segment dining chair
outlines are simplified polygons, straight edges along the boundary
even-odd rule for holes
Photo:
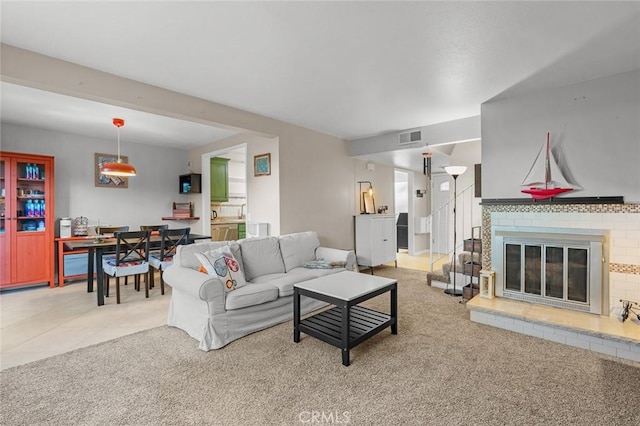
[[[116,302],[120,305],[120,277],[135,276],[136,290],[140,290],[140,275],[145,274],[145,297],[149,298],[149,257],[150,231],[133,231],[129,232],[113,232],[116,239],[115,255],[103,256],[103,264],[104,276],[106,287],[105,295],[108,296],[109,282],[109,277],[116,277]]]
[[[129,231],[129,226],[96,226],[96,235],[101,236],[111,234],[115,232],[125,232]],[[104,251],[104,254],[112,254],[116,253],[112,250]],[[105,291],[105,297],[109,297],[108,285]],[[125,276],[125,285],[128,285],[128,280]]]
[[[140,225],[140,230],[143,231],[147,231],[145,230],[152,231],[159,231],[163,229],[168,229],[169,227],[170,226],[165,224],[163,225]]]
[[[152,235],[154,232],[158,232],[163,229],[168,229],[170,225],[164,224],[162,225],[140,225],[140,230],[144,231],[147,230],[152,231]],[[150,289],[154,288],[154,271],[150,271]],[[152,249],[153,251],[154,247],[159,247],[159,244],[156,244],[152,243],[151,246],[151,251]]]
[[[97,226],[96,229],[96,234],[99,235],[112,234],[116,232],[128,232],[129,230],[129,226]]]
[[[161,294],[164,295],[164,286],[163,273],[173,262],[173,258],[179,245],[185,245],[190,243],[189,238],[190,228],[184,228],[180,229],[160,229],[160,250],[152,250],[149,256],[149,263],[151,267],[159,271],[160,273]],[[153,287],[154,281],[154,275],[152,270],[150,274],[151,287]]]

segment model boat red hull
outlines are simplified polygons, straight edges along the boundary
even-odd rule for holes
[[[530,195],[535,200],[539,200],[551,198],[555,197],[557,195],[573,190],[573,188],[528,188],[530,189],[525,189],[520,192],[522,192]]]

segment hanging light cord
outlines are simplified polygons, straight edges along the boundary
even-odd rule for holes
[[[121,126],[117,125],[117,133],[118,151],[118,163],[122,163],[120,155],[120,127]]]

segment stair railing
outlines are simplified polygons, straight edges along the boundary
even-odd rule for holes
[[[452,246],[453,236],[453,226],[451,223],[453,215],[453,197],[431,213],[428,217],[430,241],[429,254],[430,271],[433,272],[435,264],[439,262],[444,258],[450,259],[454,251]],[[457,235],[462,236],[456,244],[456,252],[460,252],[466,235],[470,235],[472,226],[474,226],[473,219],[473,211],[474,183],[457,192],[457,213],[458,218],[457,231]],[[434,247],[442,247],[446,247],[445,253],[434,253]],[[442,229],[446,229],[446,232],[441,232]]]

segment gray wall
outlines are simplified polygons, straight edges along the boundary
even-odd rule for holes
[[[50,155],[55,157],[55,217],[88,217],[90,225],[94,225],[99,218],[101,224],[129,225],[132,230],[137,230],[141,224],[158,224],[167,223],[172,227],[182,227],[184,223],[165,222],[161,221],[161,216],[171,216],[173,201],[187,202],[185,196],[178,195],[178,175],[186,173],[187,151],[146,145],[129,142],[123,134],[121,141],[121,154],[129,157],[129,162],[136,167],[138,175],[129,179],[128,189],[119,189],[94,187],[94,153],[117,153],[117,139],[109,140],[1,123],[1,150],[6,151]]]
[[[520,191],[520,186],[546,136],[548,130],[551,134],[552,143],[559,142],[571,173],[583,190],[570,192],[567,196],[624,196],[625,202],[640,202],[640,77],[640,70],[634,71],[540,92],[486,103],[482,104],[482,198],[511,198],[526,197]]]

